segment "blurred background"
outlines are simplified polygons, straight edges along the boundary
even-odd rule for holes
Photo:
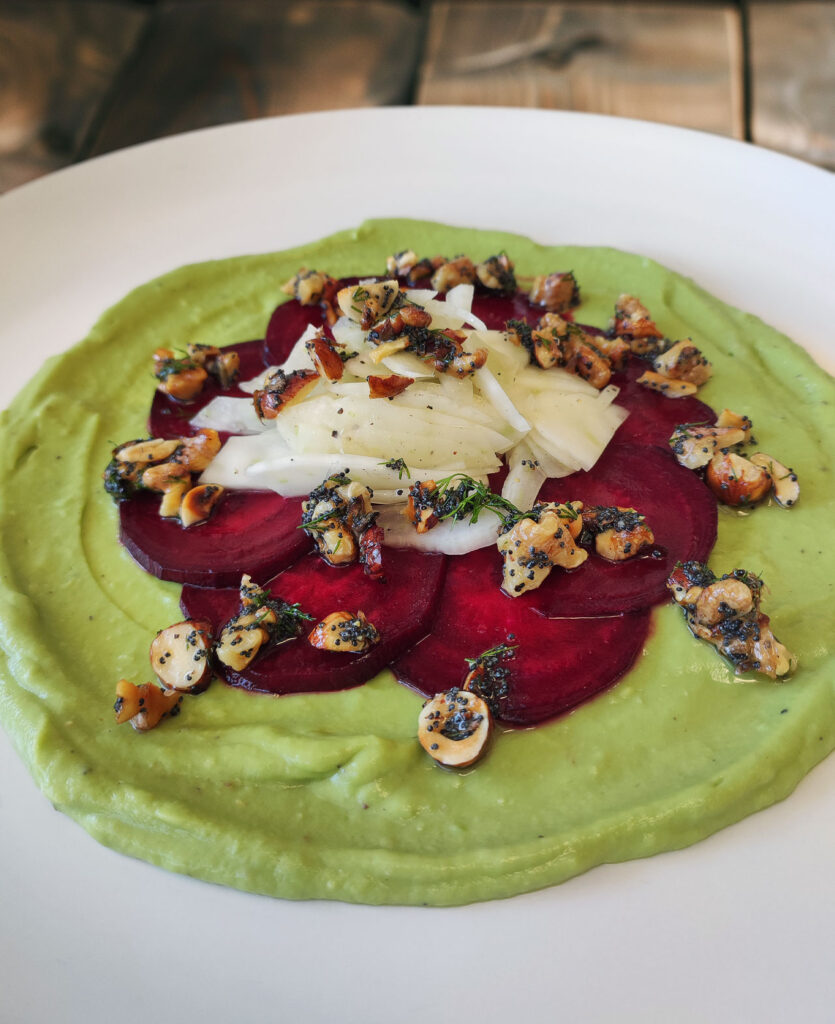
[[[750,141],[826,167],[835,167],[835,3],[819,0],[732,0],[707,3],[504,0],[0,0],[0,192],[66,165],[125,146],[197,128],[265,116],[352,107],[413,104],[500,105],[597,112],[680,125]],[[401,139],[383,159],[404,159]]]

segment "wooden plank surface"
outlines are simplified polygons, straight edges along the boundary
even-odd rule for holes
[[[39,3],[4,0],[0,5],[0,192],[70,163],[76,156],[93,121],[124,60],[132,52],[149,12],[135,6],[85,0],[43,0]]]
[[[473,104],[537,107],[605,113],[682,125],[740,138],[744,136],[742,41],[740,13],[734,4],[699,6],[676,4],[502,2],[497,0],[474,3],[437,0],[431,4],[427,42],[419,78],[418,103]]]
[[[421,39],[419,15],[405,6],[374,0],[304,0],[266,3],[261,0],[193,0],[158,4],[142,46],[115,95],[90,153],[99,153],[160,136],[226,122],[271,115],[408,102]]]
[[[752,107],[752,138],[757,143],[814,162],[835,168],[835,4],[827,2],[768,3],[751,3],[748,9],[751,67]]]

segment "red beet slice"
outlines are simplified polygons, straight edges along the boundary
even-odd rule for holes
[[[301,507],[299,499],[286,499],[270,491],[229,491],[224,496],[209,520],[202,524],[185,529],[175,520],[162,519],[159,515],[160,495],[151,493],[141,494],[120,504],[120,541],[143,569],[160,579],[209,587],[237,586],[243,573],[248,572],[256,578],[267,579],[295,561],[311,547],[311,540],[297,527],[301,520]]]
[[[607,562],[592,550],[586,563],[570,573],[555,568],[540,588],[529,595],[533,605],[547,615],[604,615],[633,611],[668,599],[665,582],[677,561],[694,560],[706,561],[717,536],[717,502],[698,475],[680,466],[671,453],[655,446],[611,444],[591,471],[546,481],[539,496],[542,501],[582,500],[586,506],[597,505],[632,507],[644,514],[655,536],[655,553],[619,563]]]
[[[506,662],[511,679],[508,695],[498,703],[498,715],[505,722],[532,725],[566,711],[611,685],[630,668],[645,643],[649,625],[648,612],[596,619],[547,619],[534,608],[530,594],[511,599],[500,591],[500,561],[496,549],[488,548],[449,560],[437,616],[428,637],[394,662],[391,668],[400,681],[428,697],[462,683],[468,671],[465,661],[501,643],[518,645],[514,657]]]
[[[503,295],[481,291],[477,289],[473,299],[472,312],[485,323],[486,328],[492,330],[503,330],[507,321],[513,319],[526,321],[530,324],[536,324],[545,311],[542,307],[532,305],[524,292],[517,292],[512,295]]]
[[[612,439],[616,443],[632,442],[658,445],[666,448],[676,425],[683,423],[714,423],[717,415],[710,407],[694,397],[670,399],[635,382],[650,367],[649,363],[633,357],[624,372],[613,376],[612,383],[621,389],[615,403],[629,410],[630,416],[620,427]]]
[[[303,306],[294,298],[277,307],[269,321],[263,345],[263,359],[266,365],[278,365],[285,361],[294,345],[309,324],[320,327],[325,323],[324,311],[318,306]]]
[[[441,588],[446,560],[443,555],[428,555],[420,552],[385,548],[383,554],[387,583],[369,579],[358,564],[334,569],[312,552],[270,582],[269,591],[289,602],[298,602],[303,610],[315,617],[299,638],[281,645],[259,657],[241,674],[221,666],[223,676],[230,684],[254,691],[281,694],[345,689],[366,682],[427,633]],[[329,614],[338,610],[362,611],[380,634],[380,642],[362,655],[343,654],[315,649],[306,640],[311,628]],[[209,619],[217,631],[239,611],[239,590],[209,590],[185,586],[180,604],[187,617]]]
[[[172,438],[191,435],[197,432],[188,421],[215,397],[222,394],[234,397],[251,399],[251,395],[235,387],[223,390],[216,381],[211,377],[195,401],[187,403],[179,402],[158,391],[155,392],[148,421],[149,436],[160,438]],[[263,354],[263,342],[259,340],[229,345],[225,350],[237,351],[240,358],[240,380],[246,381],[253,378],[264,369]],[[221,438],[225,440],[228,435],[224,433]]]

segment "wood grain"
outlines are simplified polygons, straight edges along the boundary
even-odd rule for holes
[[[756,143],[835,168],[835,4],[829,2],[759,3],[750,4],[748,12],[751,62],[752,110],[752,136]]]
[[[259,0],[190,0],[184,3],[160,3],[154,10],[153,20],[129,73],[124,76],[91,152],[99,153],[155,137],[226,122],[271,115],[408,102],[421,37],[419,16],[409,8],[376,0],[313,0],[264,3]]]
[[[418,103],[524,106],[606,113],[692,127],[740,138],[744,136],[742,42],[740,13],[734,4],[703,7],[679,4],[488,2],[472,3],[437,0],[431,5],[427,43],[419,78]]]
[[[124,60],[132,51],[149,14],[133,6],[83,0],[42,0],[38,3],[4,0],[0,6],[0,192],[72,162]]]

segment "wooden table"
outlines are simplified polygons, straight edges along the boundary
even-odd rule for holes
[[[0,192],[89,156],[189,129],[268,115],[385,104],[491,104],[599,112],[687,126],[750,141],[835,168],[835,4],[828,2],[623,3],[599,2],[548,3],[537,0],[169,0],[141,3],[128,0],[0,0]]]

